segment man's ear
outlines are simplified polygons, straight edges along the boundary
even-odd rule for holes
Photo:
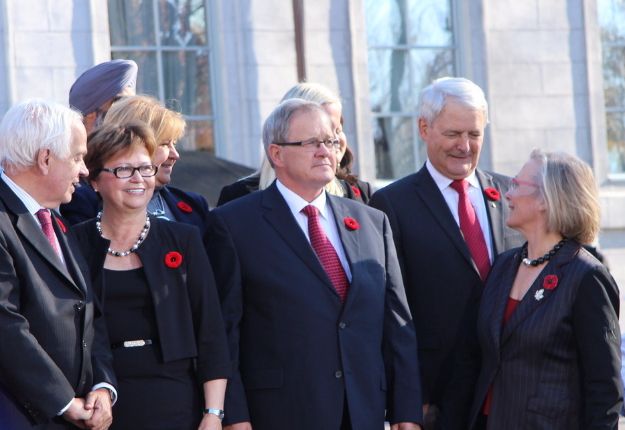
[[[47,175],[49,171],[50,165],[50,161],[51,153],[49,149],[40,149],[37,154],[37,167],[43,175]]]
[[[278,145],[272,144],[268,146],[268,149],[267,154],[269,158],[269,160],[274,167],[282,167],[284,163],[282,160],[282,147]]]
[[[416,121],[418,121],[418,128],[420,137],[421,137],[424,141],[426,137],[429,130],[429,126],[427,122],[424,118],[420,118]]]

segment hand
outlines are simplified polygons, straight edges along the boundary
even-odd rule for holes
[[[252,427],[250,422],[240,422],[242,423],[237,423],[229,425],[224,427],[224,430],[252,430]]]
[[[220,418],[213,414],[204,414],[202,420],[199,425],[198,430],[222,430],[222,424]]]
[[[415,423],[405,422],[401,423],[391,424],[391,430],[421,430],[421,426]]]
[[[85,410],[92,412],[92,417],[84,422],[87,428],[95,430],[107,430],[112,423],[112,411],[111,398],[109,390],[105,388],[102,388],[92,391],[87,395],[84,406]]]
[[[63,413],[63,418],[77,427],[83,429],[89,428],[85,425],[85,421],[91,418],[93,414],[93,411],[86,410],[84,406],[86,402],[81,398],[74,398],[71,403],[69,408]]]

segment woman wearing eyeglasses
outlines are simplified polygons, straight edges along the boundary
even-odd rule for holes
[[[505,195],[511,211],[506,224],[522,233],[527,241],[524,246],[500,255],[490,273],[482,297],[478,318],[478,334],[482,363],[472,409],[472,428],[481,429],[616,429],[623,393],[620,378],[619,291],[605,267],[581,246],[594,240],[599,230],[599,205],[597,189],[590,167],[574,156],[562,153],[546,153],[535,149]]]
[[[158,168],[151,161],[156,145],[151,129],[142,123],[128,123],[124,125],[104,125],[90,136],[85,162],[89,170],[89,181],[102,198],[102,209],[96,218],[73,227],[89,266],[94,289],[103,309],[111,342],[119,396],[114,411],[113,429],[221,429],[224,395],[230,365],[225,333],[212,272],[197,227],[148,216],[147,207],[153,192]]]

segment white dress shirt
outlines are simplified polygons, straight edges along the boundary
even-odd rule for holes
[[[309,205],[315,206],[319,211],[319,219],[321,226],[336,252],[349,282],[351,282],[352,277],[347,258],[345,254],[336,223],[335,218],[330,206],[327,202],[326,194],[325,190],[316,198],[310,203],[289,189],[278,180],[275,180],[278,190],[285,200],[299,226],[310,243],[310,239],[308,231],[308,218],[305,214],[301,212],[303,208]]]
[[[481,188],[477,177],[474,170],[466,179],[469,183],[468,192],[470,200],[480,224],[489,254],[490,261],[493,262],[493,253],[491,235],[486,206]],[[458,211],[459,194],[450,186],[453,180],[446,177],[436,169],[428,159],[426,162],[426,167],[434,180],[445,200],[458,226],[460,226]]]

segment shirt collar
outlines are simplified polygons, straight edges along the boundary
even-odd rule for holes
[[[9,177],[8,177],[3,170],[0,176],[7,185],[16,195],[25,206],[30,214],[35,215],[42,207],[39,203],[22,188],[18,185]]]
[[[439,189],[442,191],[450,186],[453,181],[452,179],[448,178],[438,171],[433,165],[428,158],[426,162],[426,167]],[[469,182],[470,186],[477,188],[481,188],[475,170],[465,179]]]
[[[303,208],[309,205],[315,206],[323,217],[327,219],[327,199],[325,190],[322,191],[319,196],[312,201],[308,202],[283,184],[278,180],[276,180],[276,185],[279,191],[287,203],[292,213],[296,214],[301,212]]]

